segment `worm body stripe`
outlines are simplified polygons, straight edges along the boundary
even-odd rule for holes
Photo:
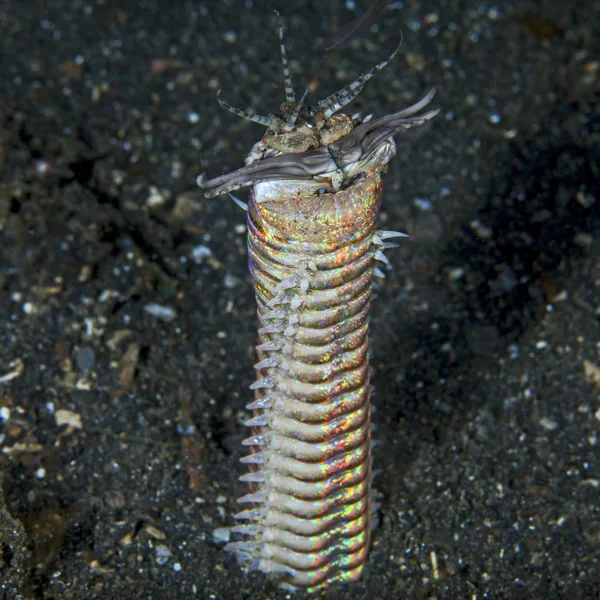
[[[231,529],[245,538],[227,545],[246,567],[273,574],[284,588],[315,591],[336,583],[360,579],[369,549],[372,513],[368,338],[369,305],[376,260],[386,260],[381,251],[386,247],[382,240],[403,234],[376,231],[376,218],[380,207],[387,164],[395,152],[394,135],[432,119],[438,111],[422,112],[433,97],[435,89],[410,108],[377,119],[361,121],[336,112],[357,95],[367,80],[388,62],[381,63],[334,95],[310,108],[296,102],[281,41],[287,97],[279,116],[260,117],[219,101],[227,110],[270,127],[262,140],[254,146],[243,168],[211,180],[198,179],[208,198],[244,187],[252,189],[247,207],[249,264],[256,297],[258,318],[257,379],[252,386],[255,400],[248,405],[255,415],[247,423],[251,435],[242,443],[250,448],[250,455],[242,459],[250,471],[240,479],[250,485],[250,492],[238,500],[246,508],[235,517],[246,523]]]

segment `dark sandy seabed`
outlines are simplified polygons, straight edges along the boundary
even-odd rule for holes
[[[273,113],[283,98],[273,9],[283,12],[297,90],[310,83],[314,102],[390,54],[402,31],[405,42],[397,59],[366,87],[351,109],[382,115],[410,104],[436,83],[441,113],[423,135],[399,138],[384,197],[383,227],[407,231],[412,238],[387,254],[393,263],[373,305],[371,355],[375,370],[378,446],[375,457],[382,508],[364,582],[323,595],[329,599],[514,598],[596,598],[599,591],[600,261],[600,1],[479,2],[463,0],[389,2],[372,28],[325,54],[321,42],[365,10],[370,2],[266,1],[2,1],[0,11],[0,599],[274,599],[286,596],[260,574],[242,572],[221,546],[239,495],[244,412],[253,375],[254,301],[246,269],[244,213],[228,199],[203,200],[194,180],[200,172],[216,175],[238,167],[263,130],[218,108],[216,90],[234,104]]]

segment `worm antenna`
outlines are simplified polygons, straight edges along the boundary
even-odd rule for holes
[[[308,93],[308,87],[307,87],[301,98],[299,103],[295,106],[294,111],[288,120],[283,129],[288,132],[292,130],[300,113],[304,103],[306,97]]]
[[[365,84],[392,61],[398,52],[402,44],[403,40],[401,41],[389,57],[362,74],[355,80],[334,93],[327,98],[317,103],[313,108],[312,113],[322,111],[326,117],[329,117],[350,103],[362,90]]]
[[[283,74],[286,102],[295,103],[296,101],[287,55],[284,40],[283,23],[280,15],[278,11],[275,12],[278,18],[279,33],[281,60]]]
[[[220,97],[221,90],[218,90],[216,97],[221,107],[244,119],[257,123],[266,127],[271,127],[278,121],[272,114],[267,117],[255,114],[254,112],[237,108],[227,102]]]

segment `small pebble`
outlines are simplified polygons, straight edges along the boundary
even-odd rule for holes
[[[584,360],[583,363],[584,371],[584,375],[586,382],[591,384],[600,389],[600,367],[588,360]],[[595,413],[596,418],[600,421],[600,409]]]
[[[229,527],[221,527],[213,530],[213,542],[220,544],[229,543],[231,534]]]
[[[55,413],[55,421],[57,426],[67,425],[76,429],[82,429],[82,420],[80,415],[72,411],[65,409],[58,409]]]
[[[558,428],[558,424],[550,418],[544,417],[542,418],[541,418],[539,423],[541,427],[548,431],[553,431],[557,429]]]
[[[460,267],[454,267],[456,268],[451,268],[448,273],[448,278],[452,281],[456,281],[460,279],[464,276],[465,272],[464,268]]]
[[[27,302],[23,304],[22,309],[25,314],[30,315],[36,314],[38,311],[36,305],[31,302]]]
[[[237,38],[237,36],[235,32],[230,30],[231,31],[228,31],[224,32],[223,37],[224,41],[232,44],[236,42]]]
[[[165,533],[160,530],[152,525],[146,525],[146,532],[152,537],[159,540],[165,540],[166,538],[167,537]]]
[[[421,210],[426,211],[432,211],[433,209],[433,204],[430,200],[423,198],[416,198],[414,201],[414,205]]]
[[[75,356],[75,361],[79,372],[84,373],[90,370],[94,366],[95,362],[95,356],[94,352],[91,347],[83,346],[76,351]]]
[[[160,206],[164,204],[168,198],[168,194],[161,190],[155,186],[149,186],[149,194],[146,201],[147,206],[152,207],[156,207]]]
[[[496,6],[492,6],[488,11],[487,13],[488,19],[492,20],[490,21],[495,21],[499,19],[500,17],[500,11],[498,7]]]
[[[208,246],[202,245],[198,245],[192,249],[191,255],[192,259],[195,263],[199,264],[203,263],[206,258],[212,257],[212,252]]]
[[[144,306],[144,311],[153,316],[162,320],[166,321],[170,321],[174,320],[177,316],[176,312],[173,308],[166,306],[160,305],[156,303],[151,303]]]
[[[491,228],[485,225],[478,219],[471,222],[470,225],[475,234],[481,239],[487,240],[492,238],[493,232]]]
[[[586,209],[591,207],[596,202],[596,198],[591,194],[586,193],[581,188],[576,194],[576,199],[578,203]]]
[[[226,274],[223,281],[224,286],[228,289],[232,289],[236,288],[239,284],[239,278],[235,276],[234,275]]]
[[[166,546],[161,544],[156,546],[155,550],[156,554],[156,563],[160,566],[165,565],[168,561],[172,554],[171,550]]]
[[[592,235],[585,232],[577,232],[574,237],[575,244],[583,248],[588,248],[592,245],[593,239]]]

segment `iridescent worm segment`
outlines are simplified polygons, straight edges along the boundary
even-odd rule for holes
[[[231,529],[248,538],[227,545],[226,549],[235,552],[245,566],[275,575],[285,589],[315,591],[336,583],[360,579],[369,546],[374,501],[372,496],[368,345],[368,326],[373,274],[384,276],[374,265],[377,260],[388,262],[382,252],[390,245],[384,240],[404,234],[376,230],[375,221],[380,207],[387,164],[396,152],[393,136],[432,119],[439,110],[422,111],[434,97],[435,89],[411,107],[380,118],[363,120],[337,112],[358,95],[367,81],[387,65],[396,52],[338,92],[310,107],[295,99],[280,26],[280,36],[286,98],[278,116],[263,117],[234,108],[219,98],[224,108],[268,127],[263,139],[254,145],[243,168],[208,181],[201,175],[198,182],[209,198],[248,186],[251,190],[249,205],[233,199],[247,210],[249,263],[258,309],[257,381],[250,387],[256,396],[248,406],[255,414],[247,423],[252,435],[242,443],[251,451],[241,462],[249,464],[249,473],[239,479],[250,484],[250,492],[238,501],[249,506],[235,517],[247,523]]]

